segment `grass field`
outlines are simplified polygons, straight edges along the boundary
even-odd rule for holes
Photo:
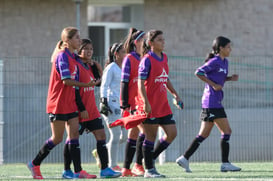
[[[161,174],[165,174],[168,178],[156,179],[146,179],[138,177],[110,179],[106,180],[124,180],[122,181],[130,180],[134,181],[141,180],[172,180],[184,180],[188,181],[192,180],[197,181],[202,181],[206,180],[215,181],[231,181],[235,180],[246,181],[252,181],[273,180],[273,163],[269,162],[262,162],[240,163],[234,163],[238,166],[242,168],[242,172],[229,172],[223,173],[219,171],[220,167],[220,163],[213,163],[207,162],[197,163],[196,162],[189,164],[193,172],[191,173],[186,173],[175,163],[166,163],[162,165],[157,165],[157,169]],[[0,180],[33,180],[30,174],[30,172],[24,164],[8,164],[0,165]],[[45,164],[47,163],[41,165],[41,171],[46,181],[47,180],[64,180],[61,177],[63,167],[62,164]],[[95,164],[83,164],[83,168],[90,173],[93,174],[99,175],[99,170]]]

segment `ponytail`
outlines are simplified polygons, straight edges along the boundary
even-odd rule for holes
[[[208,53],[204,62],[207,62],[214,57],[215,57],[215,54],[213,53],[209,53],[209,55]]]
[[[109,47],[108,52],[108,58],[106,62],[104,67],[105,67],[111,63],[115,61],[115,53],[118,52],[119,52],[119,51],[123,46],[123,44],[121,43],[114,43],[113,45]]]
[[[217,36],[219,37],[215,37],[217,38],[213,40],[212,48],[212,52],[208,54],[205,60],[205,62],[210,61],[208,60],[212,58],[216,55],[220,53],[220,47],[225,47],[228,43],[232,42],[227,38],[222,36]]]
[[[129,33],[124,43],[124,46],[126,53],[129,53],[135,50],[135,46],[133,36],[133,34],[137,32],[137,29],[135,28],[130,28]]]
[[[63,43],[63,41],[61,40],[59,41],[58,41],[54,50],[51,57],[51,63],[55,61],[53,60],[55,60],[57,55],[60,51],[64,50]]]

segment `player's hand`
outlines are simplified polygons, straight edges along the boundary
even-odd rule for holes
[[[112,114],[113,113],[109,106],[108,105],[107,99],[105,98],[101,98],[100,101],[100,113],[106,115],[104,116],[108,116],[109,112]]]
[[[149,102],[145,103],[144,104],[144,111],[147,117],[148,117],[148,116],[151,112],[152,111],[151,106]]]
[[[86,119],[90,118],[89,117],[89,115],[87,111],[85,110],[81,112],[80,113],[81,118]]]
[[[238,81],[239,77],[239,75],[237,74],[233,74],[231,77],[231,81]]]
[[[184,109],[184,105],[182,101],[178,96],[177,98],[173,98],[173,104],[179,109]]]
[[[92,80],[86,84],[89,85],[86,87],[92,87],[96,85],[96,80]]]
[[[216,84],[212,86],[215,91],[219,91],[222,90],[222,86],[218,84]]]

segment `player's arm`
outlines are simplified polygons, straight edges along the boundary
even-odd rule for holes
[[[76,80],[71,79],[71,73],[69,69],[69,63],[67,55],[64,53],[60,54],[59,54],[56,61],[56,68],[59,73],[60,73],[61,79],[64,85],[70,86],[85,87],[89,87],[93,85],[94,83],[94,81],[91,81],[87,83],[80,82]]]
[[[166,85],[168,90],[174,97],[175,101],[175,105],[179,107],[178,108],[182,109],[184,108],[184,104],[183,104],[182,100],[176,91],[170,80],[169,78]]]
[[[146,57],[142,59],[139,66],[138,75],[138,91],[139,91],[144,104],[144,110],[146,114],[146,115],[150,114],[152,110],[151,111],[151,106],[148,99],[147,94],[144,83],[146,80],[148,78],[151,67],[151,64],[149,58],[146,58]]]
[[[204,64],[204,65],[200,67],[196,70],[195,74],[198,78],[206,83],[211,86],[214,90],[219,91],[217,90],[222,90],[222,86],[218,84],[217,84],[206,77],[206,74],[216,69],[214,68],[217,66],[214,61],[209,61]]]
[[[121,83],[120,87],[121,103],[121,107],[122,109],[126,109],[130,108],[130,106],[128,102],[129,96],[129,83],[131,67],[130,61],[128,57],[125,57],[123,61],[122,66]]]

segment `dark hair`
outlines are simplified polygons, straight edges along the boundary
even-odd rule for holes
[[[81,53],[85,46],[89,44],[93,45],[92,41],[89,39],[82,39],[81,45],[78,51],[78,54],[82,54]]]
[[[123,46],[123,43],[114,43],[113,45],[109,47],[108,52],[108,58],[106,62],[105,67],[111,63],[115,61],[115,53],[120,51]]]
[[[151,50],[151,48],[149,44],[150,41],[153,42],[155,38],[159,35],[163,34],[164,33],[160,30],[150,30],[147,34],[147,38],[143,43],[143,49],[142,56],[146,54],[147,53]]]
[[[134,40],[136,40],[144,35],[144,31],[138,30],[135,28],[130,28],[129,33],[126,39],[125,40],[124,46],[126,53],[129,53],[135,50],[135,45]]]
[[[211,59],[212,58],[220,52],[220,47],[225,47],[228,43],[232,42],[227,38],[222,36],[219,36],[215,39],[214,40],[212,46],[212,52],[208,54],[205,60],[206,63],[209,59]]]

